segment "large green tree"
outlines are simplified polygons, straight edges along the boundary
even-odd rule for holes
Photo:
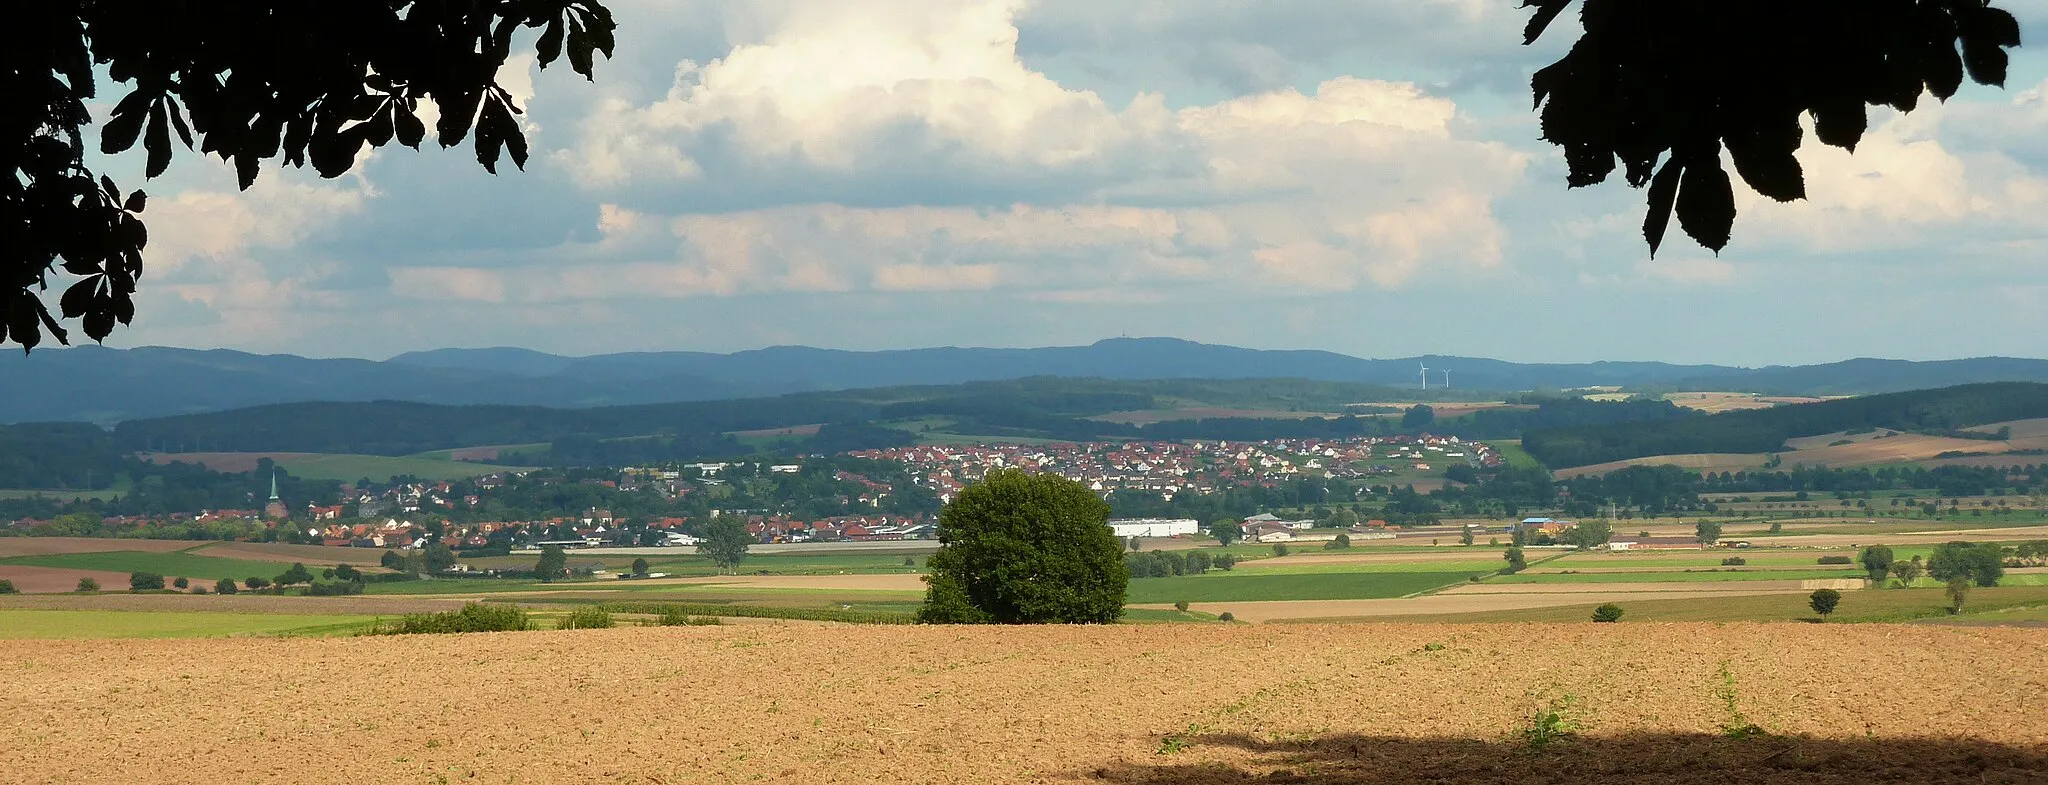
[[[1995,587],[2004,574],[2002,547],[1994,543],[1972,543],[1957,541],[1940,545],[1927,560],[1926,569],[1928,575],[1938,581],[1949,583],[1956,580],[1967,580],[1977,586]]]
[[[1879,545],[1865,546],[1859,553],[1859,561],[1866,570],[1872,581],[1882,583],[1886,578],[1894,561],[1894,554],[1888,546]]]
[[[1122,557],[1122,546],[1107,524],[1110,506],[1083,484],[1054,475],[1000,469],[964,491],[940,512],[939,532],[942,548],[928,560],[928,596],[919,620],[934,623],[1113,623],[1121,617],[1130,574]]]
[[[322,177],[337,177],[352,169],[363,150],[393,142],[416,148],[428,137],[422,104],[433,104],[436,138],[444,148],[461,143],[474,127],[476,160],[493,173],[502,153],[522,169],[529,152],[512,95],[495,81],[521,28],[537,29],[538,61],[544,68],[566,54],[573,70],[589,78],[596,53],[612,55],[615,27],[610,11],[594,0],[401,0],[308,2],[304,0],[35,0],[8,4],[0,30],[0,340],[33,349],[47,335],[68,344],[63,320],[79,319],[88,337],[99,341],[134,317],[133,295],[143,270],[145,194],[126,190],[88,166],[85,127],[95,122],[88,101],[113,103],[99,134],[101,154],[120,154],[142,144],[147,178],[164,173],[178,144],[231,163],[246,190],[267,161],[315,169]],[[63,290],[54,312],[41,295],[55,283]],[[102,79],[126,89],[118,99],[100,94]]]
[[[1806,198],[1803,170],[1795,154],[1804,140],[1801,118],[1810,116],[1819,142],[1853,151],[1868,127],[1867,105],[1883,105],[1910,113],[1925,92],[1942,101],[1956,94],[1966,75],[1979,84],[2004,85],[2010,48],[2020,44],[2020,26],[2011,14],[1977,0],[1586,0],[1580,12],[1583,33],[1564,58],[1536,72],[1531,82],[1544,139],[1563,148],[1570,188],[1598,184],[1621,166],[1630,187],[1648,187],[1648,213],[1642,229],[1654,255],[1675,212],[1683,231],[1708,249],[1721,250],[1730,240],[1735,212],[1732,182],[1722,163],[1728,159],[1751,190],[1781,202]],[[1535,41],[1573,0],[1523,0],[1534,9],[1524,43]]]
[[[744,522],[734,516],[721,516],[712,519],[704,528],[697,548],[700,554],[707,556],[722,570],[731,571],[744,559],[755,537],[746,531]]]
[[[541,554],[536,563],[535,574],[538,579],[544,582],[550,582],[565,576],[567,572],[567,558],[564,549],[558,545],[547,545],[542,548]]]

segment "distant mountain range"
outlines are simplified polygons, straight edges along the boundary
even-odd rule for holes
[[[1861,359],[1816,366],[1749,368],[1640,362],[1527,364],[1480,358],[1437,356],[1367,359],[1314,350],[1257,350],[1163,338],[1117,339],[1082,346],[1020,349],[938,348],[866,352],[782,346],[734,353],[654,352],[568,357],[515,348],[449,349],[415,352],[380,361],[154,347],[120,350],[88,346],[0,358],[0,422],[88,421],[101,423],[289,402],[390,400],[447,404],[507,404],[573,408],[759,397],[799,392],[1056,376],[1119,379],[1206,379],[1293,378],[1403,386],[1420,383],[1418,365],[1431,367],[1431,386],[1441,386],[1446,368],[1456,389],[1506,391],[1597,386],[1660,390],[1733,390],[1785,395],[1864,394],[1990,381],[2048,381],[2048,360],[1988,358],[1927,362]]]

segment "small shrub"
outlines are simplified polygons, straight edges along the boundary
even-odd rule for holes
[[[1724,660],[1720,668],[1721,683],[1716,690],[1717,697],[1722,701],[1726,716],[1721,725],[1721,730],[1726,737],[1737,739],[1745,739],[1765,735],[1764,729],[1749,720],[1740,710],[1735,678]]]
[[[1607,623],[1618,622],[1623,615],[1624,611],[1618,604],[1608,603],[1598,606],[1595,610],[1591,619],[1595,622]]]
[[[1720,563],[1725,566],[1741,566],[1746,565],[1746,559],[1740,556],[1724,558]]]
[[[903,566],[908,567],[916,567],[916,561],[914,557],[910,556],[905,556],[903,562]]]
[[[1219,615],[1219,621],[1226,622],[1234,622],[1236,619],[1233,613],[1225,611]]]
[[[658,618],[658,626],[715,626],[721,624],[720,620],[714,616],[694,616],[675,608],[670,608],[663,611]]]
[[[1272,546],[1273,554],[1278,557],[1283,557],[1289,555],[1290,549],[1288,545],[1284,544],[1276,544]]]
[[[10,580],[0,579],[0,594],[17,594],[20,592]]]
[[[188,588],[190,584],[187,578],[181,576],[175,578],[172,583],[172,586],[177,589],[183,590]]]
[[[225,595],[232,595],[237,593],[239,589],[235,581],[232,579],[223,578],[218,581],[215,586],[215,593]]]
[[[190,587],[190,593],[197,595],[205,595],[210,593],[209,589],[203,585],[194,585]]]
[[[1833,589],[1818,589],[1811,594],[1809,600],[1810,607],[1824,619],[1835,610],[1841,599],[1841,593]]]
[[[1841,565],[1852,564],[1854,560],[1850,557],[1841,555],[1819,557],[1817,564],[1828,565]]]
[[[1174,606],[1177,611],[1185,613],[1189,608],[1189,602],[1184,600],[1174,602]]]
[[[165,588],[165,580],[162,575],[148,572],[132,572],[129,577],[131,591],[148,591],[161,590]]]
[[[396,621],[379,624],[370,634],[388,635],[509,631],[530,630],[531,623],[526,612],[517,606],[493,604],[469,603],[459,610],[436,613],[409,614]]]
[[[1237,560],[1234,555],[1227,553],[1221,553],[1212,558],[1212,565],[1221,570],[1226,571],[1232,570]]]
[[[100,584],[94,579],[90,577],[81,577],[77,583],[75,591],[83,593],[97,592],[101,590]]]
[[[259,577],[253,576],[246,579],[243,583],[247,588],[254,590],[259,590],[270,586],[270,580]]]
[[[1575,736],[1582,726],[1577,716],[1578,708],[1576,699],[1568,694],[1555,699],[1533,713],[1516,731],[1525,748],[1532,752],[1541,751],[1553,743]]]
[[[574,610],[557,625],[557,629],[609,629],[615,626],[614,620],[611,614],[598,607],[582,607]]]

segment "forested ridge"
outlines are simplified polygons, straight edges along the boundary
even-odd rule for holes
[[[1788,439],[1839,432],[1882,428],[1908,432],[1947,433],[1974,426],[2012,420],[2048,417],[2048,384],[2009,382],[1966,385],[1684,418],[1605,425],[1533,429],[1522,437],[1525,450],[1552,467],[1573,467],[1648,456],[1703,453],[1757,453],[1783,451]]]

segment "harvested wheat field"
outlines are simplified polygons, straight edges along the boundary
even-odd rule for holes
[[[75,590],[80,579],[89,577],[97,581],[104,590],[124,590],[128,588],[129,574],[111,571],[45,567],[9,564],[0,564],[0,579],[11,581],[18,592],[31,593],[69,592]]]
[[[190,541],[115,538],[60,537],[0,537],[0,557],[129,551],[164,553],[191,548],[204,544]]]
[[[0,643],[0,772],[16,783],[108,782],[851,783],[1107,782],[1112,783],[1374,782],[1773,783],[2038,782],[2048,767],[2048,630],[1853,625],[1584,625],[1216,627],[1154,626],[1007,628],[883,627],[655,628],[346,639]],[[1536,750],[1516,732],[1538,708],[1555,705],[1583,732]],[[1737,741],[1720,730],[1730,723],[1757,723],[1768,735]]]
[[[1385,599],[1311,600],[1230,602],[1197,602],[1190,605],[1192,611],[1211,614],[1232,613],[1236,621],[1259,623],[1280,621],[1352,619],[1509,611],[1577,605],[1604,602],[1627,602],[1639,600],[1710,600],[1718,598],[1797,593],[1788,589],[1731,588],[1717,591],[1675,588],[1693,584],[1651,584],[1671,589],[1648,592],[1606,588],[1616,584],[1582,584],[1580,590],[1559,592],[1456,593],[1448,591],[1416,597]],[[1159,610],[1174,608],[1166,604],[1143,604],[1130,607]]]

